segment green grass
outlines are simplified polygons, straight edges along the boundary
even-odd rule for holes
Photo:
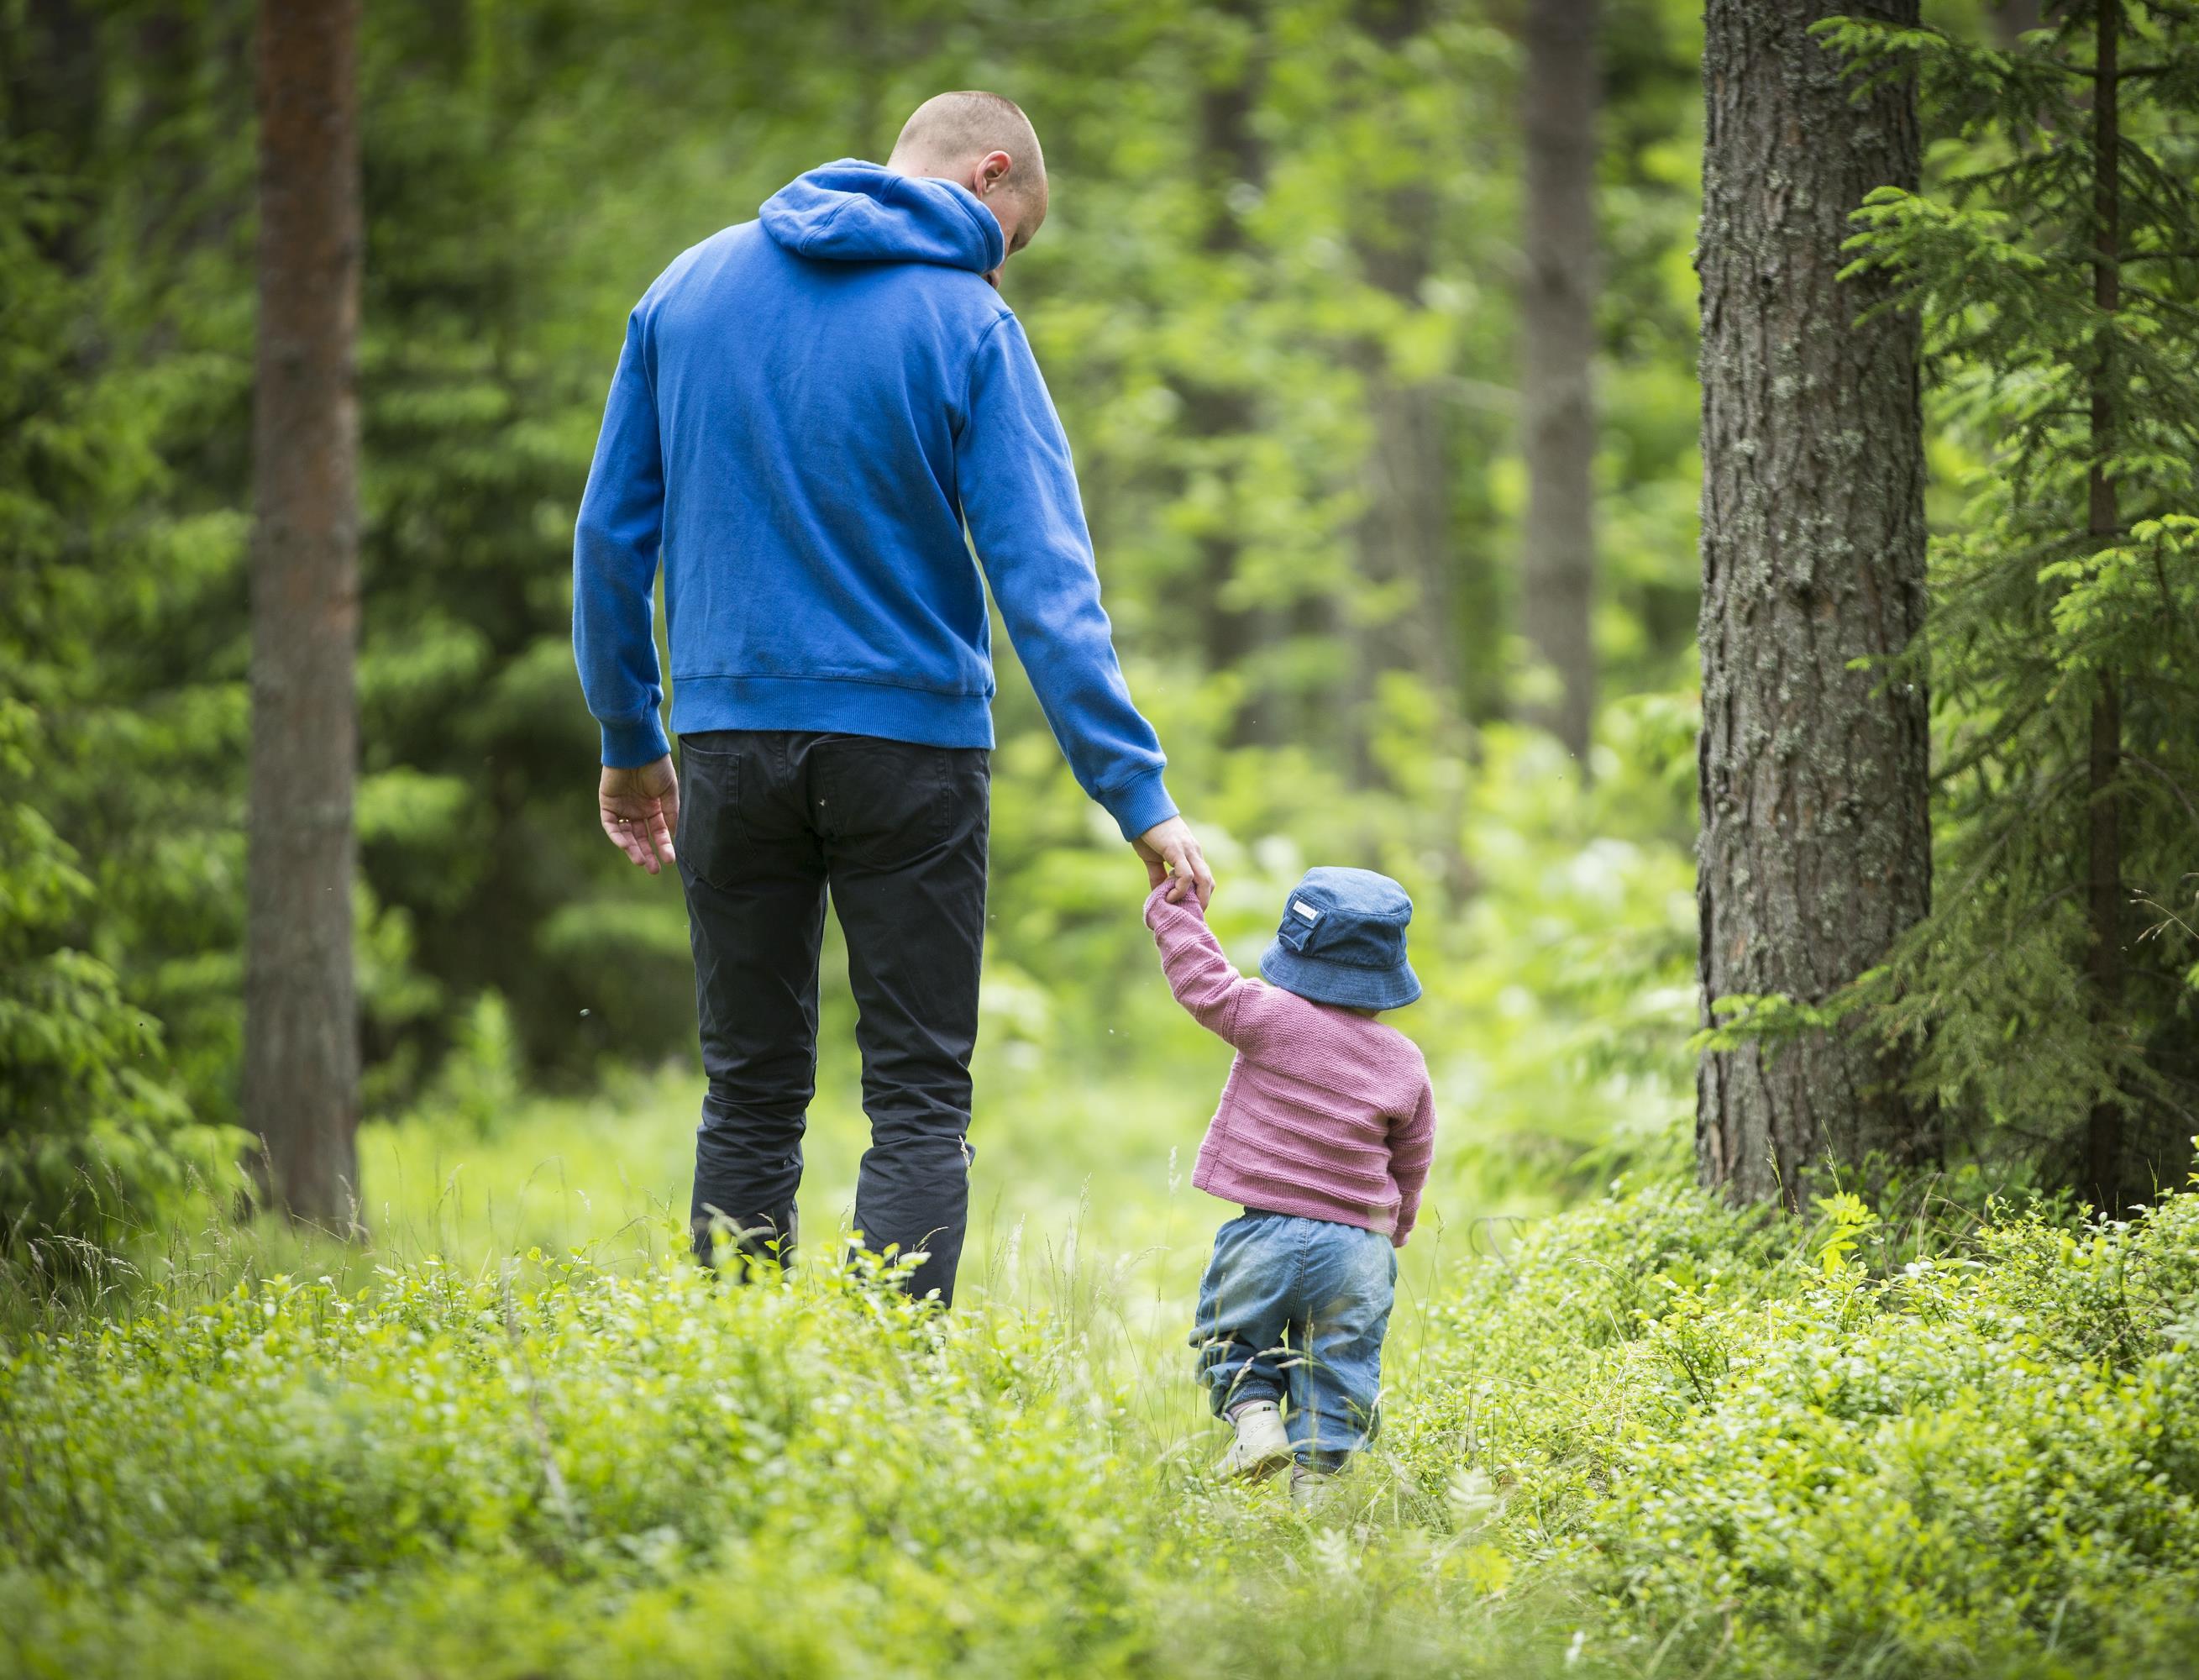
[[[1385,1432],[1319,1513],[1295,1513],[1277,1488],[1220,1484],[1185,1345],[1191,1290],[1220,1207],[1181,1181],[1210,1089],[1023,1082],[1006,1070],[979,1117],[979,1225],[953,1315],[917,1310],[814,1241],[791,1278],[744,1288],[708,1279],[678,1252],[695,1082],[672,1071],[584,1100],[529,1101],[484,1135],[419,1119],[363,1138],[369,1242],[352,1248],[219,1224],[162,1234],[122,1266],[85,1263],[65,1281],[8,1274],[0,1329],[0,1673],[53,1676],[1053,1675],[2068,1676],[2182,1676],[2199,1632],[2199,1198],[2178,1197],[2129,1226],[2073,1228],[2039,1213],[1913,1199],[1899,1222],[1840,1199],[1805,1223],[1734,1212],[1659,1182],[1514,1228],[1473,1176],[1470,1130],[1455,1135],[1392,1329]],[[862,1138],[849,1085],[827,1071],[812,1149],[808,1229],[845,1205]]]
[[[65,1409],[64,1435],[96,1438],[99,1520],[26,1514],[51,1477],[24,1454],[5,1525],[0,1610],[23,1671],[388,1674],[691,1671],[732,1650],[738,1673],[1123,1672],[1255,1672],[1309,1652],[1358,1672],[1412,1672],[1479,1646],[1491,1673],[1561,1663],[1567,1635],[1485,1593],[1489,1558],[1463,1565],[1414,1526],[1393,1580],[1336,1537],[1426,1498],[1378,1464],[1320,1526],[1294,1518],[1281,1488],[1217,1485],[1206,1471],[1222,1443],[1191,1374],[1190,1306],[1214,1227],[1230,1212],[1187,1184],[1210,1090],[991,1081],[1000,1096],[979,1115],[974,1221],[957,1313],[942,1326],[827,1264],[804,1265],[783,1289],[708,1288],[679,1254],[697,1082],[675,1069],[582,1100],[534,1100],[485,1136],[430,1118],[367,1128],[360,1138],[366,1243],[350,1248],[269,1228],[168,1234],[113,1284],[103,1318],[75,1299],[14,1303],[23,1362],[0,1404],[12,1440],[43,1405]],[[836,1090],[828,1068],[809,1139],[805,1222],[845,1216],[864,1136],[849,1079]],[[1416,1362],[1445,1237],[1438,1219],[1410,1251],[1390,1356],[1401,1374]],[[651,1398],[700,1386],[772,1444],[698,1447]],[[70,1372],[108,1396],[117,1338],[132,1369],[126,1403],[79,1410]],[[541,1418],[508,1386],[516,1368],[558,1393]],[[85,1591],[74,1564],[96,1557],[102,1588]]]
[[[1221,1081],[1059,1082],[995,1065],[980,1079],[964,1289],[1035,1311],[1100,1300],[1125,1329],[1121,1355],[1195,1401],[1186,1341],[1196,1288],[1216,1226],[1235,1210],[1190,1187],[1190,1166]],[[677,1067],[619,1080],[590,1098],[539,1099],[484,1137],[429,1118],[362,1129],[362,1213],[376,1250],[406,1260],[432,1254],[468,1269],[535,1246],[552,1252],[585,1245],[621,1256],[661,1257],[685,1215],[700,1079]],[[1393,1361],[1412,1357],[1416,1304],[1500,1222],[1548,1209],[1548,1193],[1493,1192],[1479,1177],[1467,1120],[1446,1135],[1421,1232],[1401,1257],[1399,1325],[1392,1331]],[[827,1058],[805,1144],[804,1229],[844,1228],[851,1217],[858,1163],[867,1136],[853,1069]]]

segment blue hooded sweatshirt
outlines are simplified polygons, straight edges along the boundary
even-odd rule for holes
[[[1020,324],[983,277],[1004,259],[1000,223],[963,187],[847,160],[811,171],[768,200],[758,221],[726,229],[678,257],[633,311],[577,523],[574,645],[606,767],[640,766],[667,754],[650,592],[662,552],[675,730],[763,729],[856,733],[949,747],[991,746],[993,680],[985,592],[964,525],[1050,724],[1080,784],[1132,838],[1173,814],[1157,736],[1133,704],[1112,646],[1066,440]]]

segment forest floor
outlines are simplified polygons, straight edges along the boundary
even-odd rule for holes
[[[1733,1213],[1657,1182],[1516,1226],[1456,1180],[1403,1271],[1381,1438],[1317,1512],[1294,1512],[1280,1488],[1220,1483],[1185,1344],[1192,1292],[1218,1209],[1188,1187],[1184,1092],[1065,1084],[1051,1106],[981,1130],[977,1216],[956,1311],[942,1321],[849,1270],[806,1264],[782,1286],[717,1287],[683,1261],[668,1194],[685,1181],[693,1080],[666,1075],[584,1100],[534,1101],[484,1136],[423,1119],[362,1137],[370,1244],[350,1250],[224,1227],[172,1234],[119,1268],[0,1300],[0,1674],[363,1676],[1122,1674],[2183,1675],[2199,1636],[2199,1197],[2111,1229],[1924,1199],[1900,1222],[1836,1201],[1805,1224]],[[827,1094],[812,1136],[809,1228],[849,1199],[860,1121]]]

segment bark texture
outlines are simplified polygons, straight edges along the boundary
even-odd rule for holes
[[[1596,440],[1591,376],[1598,280],[1595,183],[1600,79],[1595,55],[1599,0],[1534,0],[1526,15],[1524,107],[1525,148],[1525,268],[1521,293],[1522,407],[1529,493],[1525,533],[1522,624],[1529,640],[1563,685],[1558,701],[1530,715],[1554,731],[1585,770],[1596,687],[1592,626],[1594,575],[1593,471]]]
[[[1874,186],[1916,184],[1919,142],[1913,90],[1894,85],[1853,104],[1836,59],[1806,32],[1817,19],[1858,8],[1829,0],[1708,0],[1704,69],[1706,114],[1702,234],[1702,596],[1700,621],[1704,717],[1700,746],[1699,960],[1705,1022],[1718,997],[1776,993],[1819,1004],[1876,962],[1929,906],[1927,715],[1923,693],[1852,662],[1899,653],[1919,628],[1924,611],[1923,475],[1916,324],[1898,314],[1857,321],[1881,295],[1875,283],[1838,281],[1849,214]],[[1704,1055],[1698,1071],[1697,1148],[1701,1178],[1737,1200],[1799,1199],[1824,1158],[1852,1163],[1873,1150],[1913,1160],[1933,1148],[1927,1117],[1898,1088],[1902,1070],[1858,1035],[1817,1031]],[[1914,24],[1917,0],[1894,0],[1864,10]]]
[[[299,1219],[347,1225],[353,1210],[359,1059],[352,944],[357,720],[353,673],[359,622],[356,348],[362,238],[357,114],[358,0],[261,0],[256,81],[259,118],[259,308],[254,448],[255,519],[251,554],[252,715],[244,1108],[247,1125],[264,1143],[265,1192]]]

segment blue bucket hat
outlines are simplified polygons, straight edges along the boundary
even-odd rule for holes
[[[1261,957],[1260,972],[1269,983],[1315,1002],[1358,1008],[1388,1009],[1409,1005],[1420,996],[1421,984],[1406,959],[1406,931],[1412,913],[1411,900],[1397,882],[1372,871],[1323,866],[1309,871],[1287,901],[1277,936]]]

